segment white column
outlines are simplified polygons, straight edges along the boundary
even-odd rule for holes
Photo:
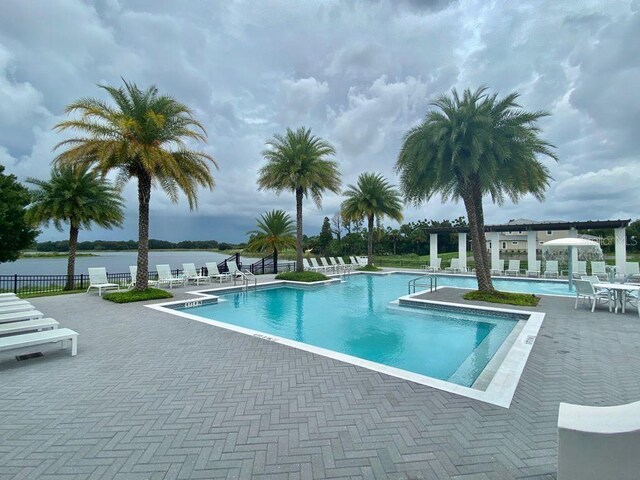
[[[434,233],[429,234],[430,238],[430,248],[429,252],[430,258],[430,266],[435,269],[437,266],[436,260],[438,255],[438,241],[437,243],[438,236]]]
[[[537,259],[537,231],[527,231],[527,252],[528,270],[530,271],[535,270],[535,263]]]
[[[615,261],[617,269],[618,274],[626,274],[626,228],[624,227],[614,229],[615,237]]]
[[[489,235],[491,246],[491,269],[498,268],[499,258],[499,253],[500,249],[499,240],[500,232],[490,232]]]
[[[460,269],[464,272],[467,268],[467,233],[458,233],[458,239],[459,259],[459,263]]]
[[[573,248],[572,251],[572,261],[574,268],[577,268],[578,256],[578,248]],[[578,236],[577,230],[575,228],[571,228],[569,231],[569,237],[572,238],[577,238]]]

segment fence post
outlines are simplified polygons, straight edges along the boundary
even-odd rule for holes
[[[84,287],[84,275],[82,274],[80,274],[80,289],[83,289]]]
[[[18,275],[16,274],[14,274],[14,294],[17,294],[18,292]]]
[[[242,265],[240,261],[240,253],[238,252],[237,251],[235,255],[236,259],[236,264],[241,270],[242,266]]]

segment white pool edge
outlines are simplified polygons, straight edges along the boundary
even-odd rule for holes
[[[501,407],[509,408],[525,366],[544,318],[545,313],[471,305],[414,298],[425,293],[424,291],[400,297],[396,300],[403,299],[418,303],[492,312],[507,313],[530,316],[499,366],[485,390],[474,389],[431,377],[426,376],[330,350],[281,337],[219,321],[194,315],[167,307],[182,304],[193,304],[194,300],[182,300],[145,305],[151,309],[262,339],[365,368],[374,371]],[[222,293],[229,293],[240,288],[239,285],[219,288],[212,287],[205,290],[189,292],[201,301],[209,300],[217,301],[219,297],[206,292],[213,290]],[[317,287],[317,284],[311,286],[305,282],[277,281],[261,283],[259,287],[270,286],[284,286],[291,283],[296,286]],[[329,285],[341,280],[333,279],[320,284]],[[375,272],[386,274],[394,272]]]

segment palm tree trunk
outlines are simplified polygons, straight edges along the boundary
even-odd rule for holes
[[[140,174],[138,178],[139,219],[139,235],[138,246],[137,269],[136,281],[134,290],[141,291],[148,289],[148,248],[149,226],[149,210],[151,186],[151,178],[145,174]]]
[[[274,248],[273,254],[274,272],[276,275],[278,272],[278,264],[277,266],[278,258],[278,253],[277,249]]]
[[[69,238],[69,253],[67,269],[67,278],[65,288],[65,290],[73,290],[74,288],[75,262],[77,247],[79,228],[71,224]]]
[[[368,267],[373,265],[372,259],[373,255],[374,223],[374,215],[369,215],[368,218]]]
[[[482,197],[479,186],[473,184],[477,182],[470,182],[462,188],[461,194],[467,214],[472,242],[472,249],[475,261],[476,275],[479,290],[486,292],[494,291],[490,273],[490,268],[486,248],[486,238],[484,232],[484,222],[482,204]]]
[[[296,200],[296,220],[297,224],[296,239],[296,272],[304,272],[303,259],[303,242],[302,209],[303,191],[300,187],[295,190]]]

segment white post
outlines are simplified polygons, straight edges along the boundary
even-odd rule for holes
[[[571,248],[572,256],[571,261],[573,265],[577,267],[578,257],[578,250],[577,248],[573,248],[572,250]],[[577,230],[575,228],[571,228],[569,231],[569,237],[572,238],[577,238],[578,236]]]
[[[490,232],[489,235],[491,246],[491,269],[498,269],[499,257],[499,253],[500,249],[499,240],[500,232]]]
[[[439,236],[435,233],[429,234],[430,238],[430,248],[429,252],[430,258],[430,266],[435,269],[437,268],[438,244],[437,240]]]
[[[459,266],[462,272],[466,272],[467,268],[467,233],[458,233],[458,239],[459,261]]]
[[[624,275],[626,272],[626,227],[622,227],[614,229],[615,239],[615,256],[616,270],[618,274]]]
[[[528,266],[527,270],[531,271],[535,270],[535,263],[537,259],[537,231],[527,231],[527,258]]]

